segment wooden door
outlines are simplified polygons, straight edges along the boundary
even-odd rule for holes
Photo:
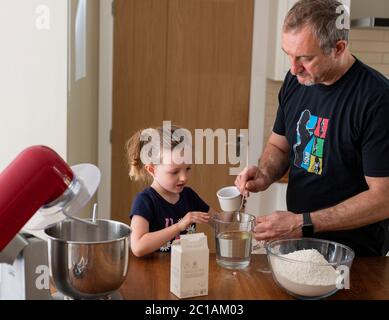
[[[124,148],[126,140],[137,130],[151,126],[161,126],[165,119],[191,130],[194,137],[194,129],[247,129],[250,91],[252,34],[253,24],[253,0],[116,0],[116,8],[114,46],[114,75],[112,169],[112,219],[129,223],[128,215],[133,197],[144,187],[128,180]],[[223,186],[231,185],[236,177],[228,175],[231,164],[225,165],[194,165],[189,185],[197,191],[202,198],[218,211],[219,208],[215,192]],[[198,229],[209,233],[210,230],[203,226]]]

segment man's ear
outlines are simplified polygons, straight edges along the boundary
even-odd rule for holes
[[[340,40],[336,43],[335,50],[335,55],[336,57],[340,57],[345,51],[348,45],[348,42],[344,40]]]
[[[145,170],[153,177],[154,177],[155,171],[155,166],[151,164],[146,164],[145,166]]]

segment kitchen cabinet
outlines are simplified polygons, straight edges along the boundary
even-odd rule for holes
[[[191,131],[194,137],[195,129],[201,128],[224,129],[232,128],[243,129],[248,128],[250,100],[250,88],[252,76],[252,59],[254,8],[254,0],[231,0],[227,1],[213,0],[116,0],[115,7],[113,90],[112,135],[112,218],[119,221],[127,222],[132,199],[142,190],[142,186],[131,182],[125,174],[127,170],[124,155],[123,146],[128,138],[138,129],[147,127],[151,124],[160,125],[164,119],[180,125]],[[230,173],[230,163],[223,164],[216,156],[214,164],[198,165],[189,183],[212,208],[220,208],[215,192],[223,186],[232,185],[235,179]],[[203,231],[213,233],[205,224],[198,226],[198,230],[209,229]]]
[[[282,50],[282,43],[281,45],[283,21],[288,12],[298,0],[273,0],[269,2],[269,30],[268,49],[267,54],[268,58],[267,78],[268,78],[274,81],[283,81],[287,72],[289,71],[290,67],[289,61],[287,55]],[[350,4],[351,0],[341,0],[341,2],[350,8]]]

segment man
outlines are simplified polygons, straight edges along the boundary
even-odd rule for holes
[[[389,108],[389,82],[383,75],[367,66],[350,54],[348,47],[348,30],[336,27],[339,16],[336,9],[342,4],[334,0],[300,0],[289,12],[284,22],[282,44],[283,49],[290,58],[291,68],[279,93],[279,107],[272,134],[264,150],[259,165],[247,168],[237,177],[235,183],[242,193],[262,191],[281,178],[290,167],[287,195],[288,212],[276,211],[269,215],[257,217],[254,235],[257,240],[275,239],[288,232],[288,236],[309,236],[336,241],[352,247],[358,256],[385,255],[389,248]]]

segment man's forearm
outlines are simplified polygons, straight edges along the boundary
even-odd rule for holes
[[[282,150],[270,142],[268,142],[262,155],[258,166],[262,173],[267,177],[270,182],[270,184],[280,179],[286,172],[289,167],[288,153]]]
[[[315,229],[315,233],[322,232],[344,230],[352,229],[371,224],[389,218],[389,203],[387,194],[381,192],[377,192],[372,190],[368,190],[357,195],[335,206],[325,209],[317,211],[311,213],[312,221]]]

